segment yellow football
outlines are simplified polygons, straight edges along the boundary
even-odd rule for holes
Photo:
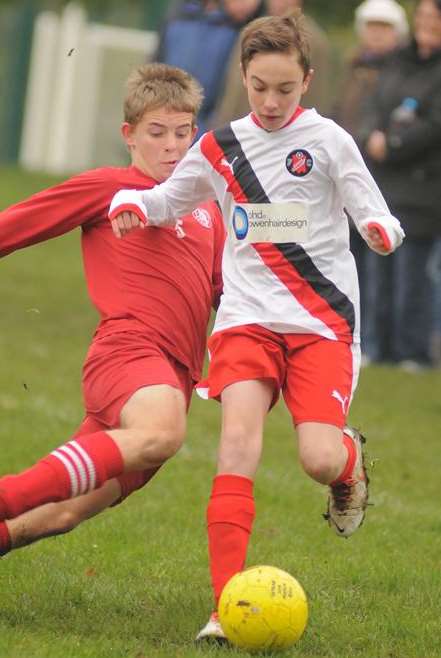
[[[297,580],[287,572],[272,566],[255,566],[238,573],[231,578],[223,589],[219,603],[219,619],[224,632],[230,642],[238,647],[252,651],[286,649],[295,643],[301,636],[306,626],[308,617],[308,606],[305,592]]]

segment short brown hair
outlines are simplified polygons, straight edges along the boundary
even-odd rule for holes
[[[199,111],[203,98],[203,92],[201,86],[190,74],[179,68],[159,63],[151,63],[137,68],[130,74],[126,83],[126,94],[124,102],[124,120],[135,126],[142,118],[146,112],[162,107],[179,112],[187,112],[193,114],[195,118]]]
[[[241,39],[241,63],[243,72],[245,73],[249,63],[257,53],[267,53],[276,52],[285,53],[298,52],[299,62],[306,76],[310,69],[310,47],[302,23],[302,15],[300,11],[292,15],[280,17],[276,16],[271,16],[259,18],[251,22],[242,30]]]

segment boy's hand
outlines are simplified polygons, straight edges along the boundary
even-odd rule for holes
[[[144,229],[146,225],[145,221],[141,220],[138,215],[134,212],[125,211],[115,215],[113,217],[110,221],[114,235],[118,238],[121,238],[132,230],[139,227]]]
[[[140,198],[140,194],[135,190],[120,190],[113,198],[110,207],[108,216],[112,226],[113,233],[117,238],[121,238],[132,230],[139,227],[144,229],[148,224],[147,213],[144,205]]]
[[[381,255],[387,255],[391,251],[390,244],[386,245],[381,234],[379,229],[375,226],[369,226],[366,232],[366,241],[368,245],[372,250]]]
[[[384,217],[377,221],[367,219],[362,221],[359,227],[360,232],[370,248],[377,253],[384,256],[391,253],[400,246],[405,235],[397,219],[391,216],[389,217]]]

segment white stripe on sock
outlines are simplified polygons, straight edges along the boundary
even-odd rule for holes
[[[71,486],[71,497],[75,497],[78,496],[79,488],[78,478],[74,468],[68,458],[63,453],[58,450],[54,450],[51,454],[55,457],[59,459],[65,467],[67,471],[70,478]]]
[[[94,464],[92,460],[88,454],[77,441],[73,440],[70,443],[73,447],[81,456],[85,462],[89,477],[89,485],[88,490],[90,491],[96,488],[96,472]]]
[[[79,486],[79,494],[84,494],[88,489],[88,475],[86,471],[85,467],[81,458],[74,449],[69,446],[69,444],[66,444],[58,448],[58,450],[63,452],[68,457],[75,467],[80,479]]]

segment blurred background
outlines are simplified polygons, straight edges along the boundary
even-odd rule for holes
[[[179,5],[198,3],[178,3],[171,0],[133,0],[122,3],[116,0],[83,0],[80,4],[58,0],[0,0],[0,163],[20,162],[25,168],[57,173],[66,173],[93,166],[125,163],[125,152],[119,138],[119,128],[124,81],[131,67],[154,57],[157,52],[160,32],[167,17],[179,11]],[[336,75],[353,41],[353,16],[359,0],[332,2],[325,0],[305,0],[304,11],[313,18],[329,38]],[[329,80],[329,105],[337,87]]]

